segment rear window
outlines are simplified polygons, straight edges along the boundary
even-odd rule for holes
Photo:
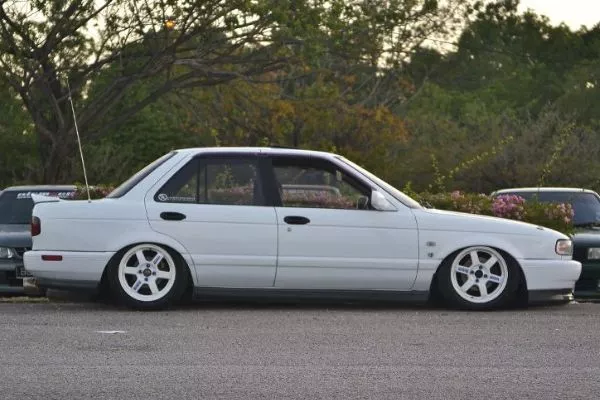
[[[30,224],[34,204],[31,198],[31,194],[38,194],[48,196],[57,196],[61,198],[70,198],[74,195],[74,191],[5,191],[0,194],[0,224]]]
[[[166,154],[157,159],[140,170],[106,196],[108,198],[116,198],[124,196],[128,192],[146,177],[159,167],[161,165],[176,154],[176,150]]]

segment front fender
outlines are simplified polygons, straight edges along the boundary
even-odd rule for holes
[[[472,233],[459,238],[455,238],[451,241],[441,242],[433,240],[437,245],[430,247],[425,246],[424,255],[428,258],[436,259],[440,262],[456,251],[467,247],[476,246],[483,246],[492,247],[506,252],[516,259],[521,259],[525,258],[522,249],[521,249],[502,235],[493,235],[478,233]],[[433,257],[428,257],[429,253],[433,253]]]
[[[524,254],[522,249],[513,242],[510,238],[514,239],[513,235],[494,234],[461,232],[451,235],[446,231],[420,231],[420,250],[419,265],[417,277],[413,286],[413,290],[422,290],[426,291],[430,289],[433,278],[443,260],[456,251],[467,247],[476,246],[486,246],[495,248],[506,252],[516,259],[524,259]]]

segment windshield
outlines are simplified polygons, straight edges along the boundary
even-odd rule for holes
[[[124,195],[128,192],[142,180],[151,173],[157,168],[165,162],[176,154],[176,150],[166,154],[157,159],[140,170],[106,196],[108,198],[116,198],[120,197]]]
[[[504,195],[508,194],[521,196],[527,200],[534,199],[536,196],[540,202],[545,202],[568,203],[572,205],[574,213],[573,224],[576,226],[600,224],[600,199],[595,193],[583,192],[544,192],[520,192],[502,193],[498,195]]]
[[[384,189],[387,192],[398,200],[409,207],[414,208],[422,208],[422,206],[416,201],[394,187],[363,168],[345,158],[341,156],[336,156],[338,159],[364,175]]]
[[[30,224],[32,216],[32,212],[34,204],[30,194],[38,194],[48,196],[57,196],[61,198],[69,198],[75,193],[71,191],[52,192],[46,191],[6,191],[1,193],[0,194],[0,224]]]

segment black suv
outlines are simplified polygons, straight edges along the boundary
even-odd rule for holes
[[[33,202],[30,194],[37,194],[51,196],[57,196],[61,198],[72,198],[75,193],[76,187],[71,185],[56,185],[36,186],[19,186],[9,187],[0,192],[0,293],[24,293],[24,279],[26,284],[31,275],[25,271],[22,258],[24,252],[30,249],[32,244],[30,229],[30,224],[32,216]]]
[[[582,271],[580,277],[575,286],[574,294],[579,297],[594,296],[600,295],[600,196],[592,190],[576,188],[538,187],[530,188],[516,188],[499,190],[492,193],[492,197],[497,197],[501,195],[517,195],[527,200],[537,197],[539,202],[551,202],[572,204],[574,213],[573,222],[576,232],[573,236],[573,259],[582,263]]]

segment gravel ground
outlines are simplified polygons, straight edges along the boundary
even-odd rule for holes
[[[600,304],[575,303],[561,306],[497,312],[459,312],[420,307],[402,307],[386,305],[223,305],[197,304],[165,312],[136,312],[93,303],[38,302],[34,303],[0,303],[0,397],[4,399],[197,399],[202,398],[245,399],[404,399],[460,399],[471,398],[500,399],[585,399],[596,398],[600,390]]]

